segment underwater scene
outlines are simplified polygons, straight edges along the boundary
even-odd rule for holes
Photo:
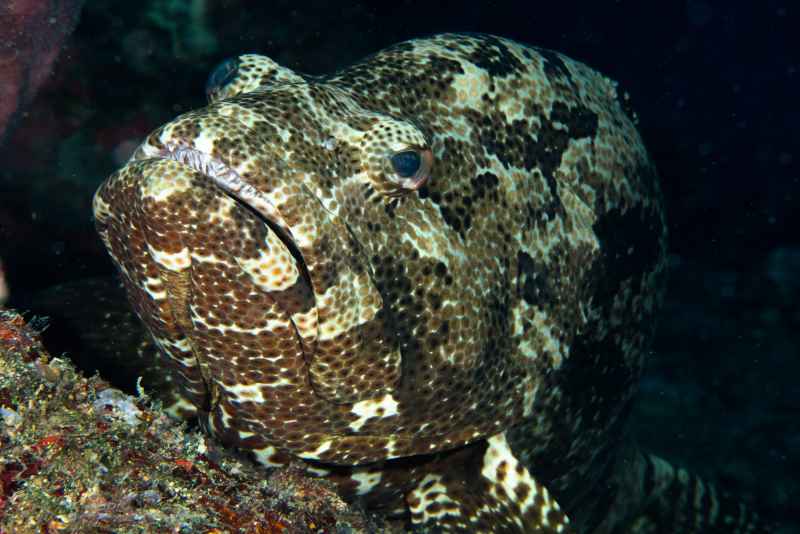
[[[379,533],[800,534],[800,175],[798,171],[800,50],[790,38],[800,23],[800,6],[784,1],[375,2],[215,0],[0,0],[0,533]]]

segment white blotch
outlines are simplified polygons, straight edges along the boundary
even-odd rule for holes
[[[171,253],[159,250],[148,244],[148,250],[151,257],[159,266],[172,271],[179,272],[189,267],[191,262],[188,248],[184,247],[179,251],[175,253]]]
[[[205,255],[198,254],[193,252],[191,255],[192,260],[197,262],[208,263],[221,264],[229,267],[233,265],[232,264],[220,258],[213,254]]]
[[[365,423],[370,419],[377,417],[383,418],[397,415],[399,403],[395,400],[391,394],[387,394],[379,399],[369,399],[357,402],[352,406],[351,413],[359,417],[348,426],[357,433]]]
[[[299,457],[305,459],[319,459],[322,454],[331,448],[332,444],[332,440],[326,440],[321,443],[316,449],[306,452],[302,452],[298,454]]]
[[[144,290],[148,293],[153,300],[161,300],[167,298],[167,293],[160,278],[156,277],[147,277],[143,285]]]
[[[240,384],[228,385],[222,384],[223,389],[240,402],[249,402],[264,403],[265,399],[261,389],[264,384],[258,383],[253,384]]]
[[[496,493],[497,491],[494,486],[502,486],[508,493],[512,500],[516,500],[516,494],[515,489],[520,482],[524,482],[533,487],[533,485],[530,480],[526,480],[527,469],[522,476],[517,472],[517,468],[518,461],[511,451],[506,439],[505,434],[502,433],[491,437],[487,441],[489,446],[485,452],[481,474],[493,484],[491,492]],[[497,476],[500,464],[505,462],[505,477],[500,481]],[[529,501],[533,496],[529,493]]]
[[[208,313],[208,310],[200,310],[194,306],[191,306],[190,309],[192,313],[192,321],[205,327],[206,329],[218,331],[224,334],[230,332],[249,334],[256,335],[268,332],[272,332],[278,329],[288,329],[290,326],[290,322],[282,319],[267,319],[265,326],[250,328],[243,328],[234,323],[213,325],[207,322],[204,316],[198,314],[198,312]],[[208,316],[213,316],[210,312]]]
[[[325,469],[309,465],[305,469],[308,473],[314,476],[320,477],[324,477],[328,476],[332,471]]]
[[[308,312],[297,312],[292,315],[292,320],[300,336],[304,343],[309,344],[313,343],[317,339],[318,323],[318,310],[316,307],[312,307]]]
[[[273,461],[272,459],[277,452],[276,448],[270,445],[260,449],[252,449],[252,452],[257,462],[267,467],[279,467],[285,464]]]
[[[214,150],[214,145],[217,140],[216,132],[209,129],[200,129],[199,134],[191,141],[194,149],[205,154],[212,154]],[[162,135],[162,141],[165,145],[169,144],[169,139],[163,139],[164,135]],[[180,125],[180,121],[172,124],[176,125]],[[165,129],[165,134],[167,133]]]
[[[350,475],[350,478],[357,483],[356,492],[357,495],[362,496],[372,491],[380,483],[382,476],[381,471],[375,471],[371,472],[355,472]]]
[[[227,429],[231,428],[230,422],[233,420],[233,416],[228,412],[225,404],[219,404],[218,410],[221,415],[221,422],[224,429],[219,429],[215,427],[214,422],[217,418],[210,417],[210,424],[209,426],[213,428],[214,432],[220,432],[220,430]]]

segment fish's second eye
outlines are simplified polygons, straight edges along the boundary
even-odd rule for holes
[[[210,100],[214,99],[219,92],[235,78],[239,68],[239,62],[238,58],[229,58],[218,65],[212,72],[207,80],[205,89],[207,98]]]

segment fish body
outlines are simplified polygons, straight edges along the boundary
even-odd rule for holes
[[[400,43],[329,76],[313,77],[296,73],[263,56],[248,54],[222,64],[208,80],[209,106],[180,116],[151,134],[126,165],[102,184],[93,201],[97,228],[121,274],[132,305],[158,345],[180,396],[172,411],[199,416],[222,442],[248,450],[267,467],[302,458],[314,474],[332,477],[346,496],[394,513],[407,514],[413,524],[467,532],[604,532],[631,518],[644,493],[623,482],[660,465],[629,448],[624,428],[661,302],[666,268],[666,223],[657,175],[617,85],[587,66],[554,52],[487,35],[446,34]]]

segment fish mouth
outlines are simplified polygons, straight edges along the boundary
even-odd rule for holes
[[[165,140],[161,147],[153,146],[148,140],[140,146],[131,160],[156,159],[165,159],[174,161],[202,175],[241,205],[255,214],[280,240],[292,256],[301,275],[307,286],[311,288],[311,279],[308,266],[289,225],[275,205],[271,202],[266,194],[244,180],[240,174],[223,161],[182,140]]]
[[[145,159],[152,158],[173,160],[201,174],[229,195],[254,211],[270,226],[295,254],[298,248],[289,226],[277,208],[264,193],[245,181],[239,173],[222,161],[188,143],[180,141],[166,141],[160,149],[145,142],[141,147],[141,158],[137,152],[132,159]]]

